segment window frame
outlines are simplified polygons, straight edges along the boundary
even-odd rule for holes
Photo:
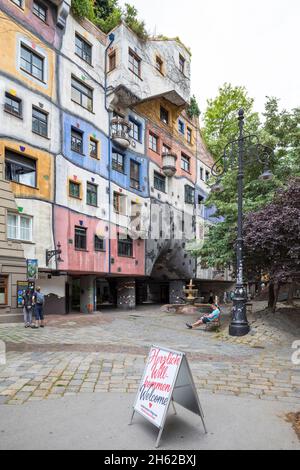
[[[89,142],[89,157],[90,157],[94,159],[99,160],[99,141],[95,138],[91,136],[90,135]],[[95,155],[93,153],[92,155],[91,146],[92,143],[95,144],[95,150],[96,148]]]
[[[106,250],[105,238],[97,235],[96,233],[94,236],[94,251],[97,252],[105,252]],[[98,247],[97,247],[96,243],[100,241],[102,242],[102,248]]]
[[[166,177],[158,172],[154,170],[154,188],[159,191],[165,193],[166,193]],[[164,185],[156,184],[158,180],[160,183],[164,183],[162,184]]]
[[[93,113],[94,95],[94,90],[73,75],[71,75],[71,99],[72,101],[88,111],[92,113]],[[80,98],[79,103],[75,98],[74,100],[73,90],[75,90],[80,94]],[[82,98],[83,95],[90,103],[90,107],[88,106],[84,106]],[[84,90],[85,88],[87,92],[82,91]]]
[[[161,106],[160,107],[160,121],[165,124],[168,125],[169,125],[170,119],[170,112],[165,107]],[[163,116],[165,113],[165,117]]]
[[[195,188],[189,185],[185,185],[185,203],[188,204],[194,204],[195,202]]]
[[[12,3],[16,6],[21,9],[24,9],[24,0],[11,0],[11,4]]]
[[[130,188],[135,190],[140,191],[140,186],[141,168],[141,164],[131,159],[130,162]],[[138,174],[137,176],[135,173],[136,171]]]
[[[184,135],[185,133],[185,124],[183,120],[179,119],[178,120],[178,130],[180,134]]]
[[[80,130],[79,129],[72,126],[71,129],[71,136],[70,134],[71,140],[71,151],[83,156],[84,154],[84,133]],[[79,141],[79,136],[81,136],[81,140],[80,151],[77,150],[79,149],[75,146],[74,145],[74,139],[76,139],[77,144]],[[77,138],[76,136],[77,133]]]
[[[117,57],[116,50],[113,50],[108,56],[108,72],[111,72],[117,68]]]
[[[86,63],[91,66],[92,66],[93,55],[92,52],[93,46],[77,32],[75,32],[75,54]],[[81,42],[81,46],[84,46],[80,48],[77,43],[77,39]],[[86,49],[86,46],[88,46],[88,49]],[[78,51],[78,50],[82,52],[78,52]]]
[[[87,228],[80,226],[75,225],[74,236],[74,241],[75,239],[74,246],[76,251],[87,251]],[[80,240],[84,240],[84,247],[78,246],[77,247],[79,239]],[[77,232],[81,230],[81,234]]]
[[[8,92],[5,92],[4,111],[12,115],[21,119],[23,118],[23,112],[22,99],[19,98],[13,95]],[[7,104],[6,99],[17,102],[19,106],[19,113],[17,113],[7,107],[8,103]]]
[[[38,107],[33,105],[32,108],[32,132],[38,135],[43,137],[48,138],[48,119],[49,115],[46,111],[42,110]],[[45,119],[44,123],[46,126],[46,132],[45,134],[36,130],[34,130],[34,123],[33,125],[34,117],[34,112],[36,112],[42,115],[44,115]],[[36,118],[39,122],[39,130],[40,128],[40,120],[37,118]]]
[[[193,132],[191,128],[187,126],[187,142],[190,144],[192,144],[192,140]]]
[[[32,7],[32,13],[37,17],[43,22],[47,25],[48,10],[47,6],[42,3],[42,2],[35,0],[33,0]],[[40,9],[44,10],[45,14],[46,15],[41,15],[43,16],[42,18],[40,14]],[[39,7],[38,8],[38,11],[36,11],[35,6]]]
[[[34,50],[29,47],[28,45],[21,41],[20,44],[21,51],[20,52],[20,69],[25,73],[42,83],[45,83],[45,57],[41,55]],[[42,68],[41,69],[36,66],[33,65],[33,62],[32,57],[35,57],[34,56],[40,60],[42,64]],[[22,51],[25,50],[30,54],[30,62],[29,62],[23,57],[22,56]],[[34,67],[42,72],[42,78],[41,78],[33,73],[32,72],[33,67]],[[25,68],[22,65],[22,61],[26,61],[25,62],[30,64],[30,71],[29,71]]]
[[[125,154],[122,153],[114,149],[113,148],[112,155],[112,169],[122,174],[125,174],[125,164],[126,166]],[[115,155],[119,156],[117,157],[122,157],[122,164],[119,163],[119,158],[114,158]]]
[[[191,158],[187,155],[183,153],[181,155],[181,169],[187,173],[191,174]]]
[[[141,67],[142,59],[130,48],[129,47],[129,63],[128,67],[131,72],[136,76],[139,78],[141,78]],[[130,59],[133,59],[132,62]]]
[[[81,188],[82,186],[80,181],[76,181],[72,179],[69,179],[69,186],[68,191],[69,197],[73,198],[74,199],[80,200],[82,199],[81,194]],[[71,187],[73,186],[78,188],[78,195],[72,194]]]
[[[135,141],[140,143],[142,142],[141,135],[141,123],[136,120],[130,116],[129,119],[130,124],[131,122],[131,128],[129,134]],[[136,132],[137,129],[137,134]]]
[[[127,238],[120,238],[120,233],[118,233],[118,257],[129,258],[133,258],[133,239],[129,236],[127,234]],[[126,252],[129,247],[129,252],[130,253]]]
[[[4,158],[5,168],[5,177],[6,181],[10,181],[10,182],[23,185],[32,188],[37,189],[37,160],[35,159],[14,151],[15,150],[6,149]],[[29,168],[35,171],[31,171],[28,173],[34,173],[34,185],[22,182],[16,179],[7,179],[8,169],[8,164],[13,165],[17,165],[22,166],[23,163],[24,168]],[[18,159],[19,156],[21,162],[15,162],[14,159]],[[8,152],[12,154],[10,159]],[[27,167],[25,166],[27,161]],[[19,172],[19,175],[23,173]],[[16,171],[15,175],[18,174]]]
[[[22,242],[27,243],[32,243],[33,241],[33,217],[31,216],[26,215],[8,211],[7,214],[7,237],[9,240],[13,240]],[[9,216],[13,216],[16,217],[16,223],[15,227],[16,233],[16,237],[9,236]],[[24,228],[22,230],[21,220],[23,219],[27,220],[30,222],[28,230],[29,230],[29,235],[28,239],[22,237],[21,235]]]
[[[155,64],[155,68],[162,76],[163,74],[163,68],[164,62],[157,54],[156,56]]]
[[[184,76],[185,72],[185,68],[186,60],[182,54],[179,54],[179,69],[180,71]]]
[[[153,132],[149,132],[149,149],[158,154],[159,152],[159,137],[155,134]],[[155,148],[153,148],[153,145],[152,145],[155,141]]]

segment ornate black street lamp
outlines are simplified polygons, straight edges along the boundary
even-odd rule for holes
[[[228,143],[225,148],[223,156],[216,162],[212,169],[212,175],[218,179],[212,189],[213,192],[222,192],[221,177],[230,169],[238,169],[237,179],[238,185],[238,224],[236,248],[237,268],[236,274],[237,278],[236,286],[233,299],[233,307],[231,323],[229,329],[229,334],[236,337],[244,336],[248,334],[250,330],[246,312],[247,296],[247,290],[243,275],[243,189],[244,167],[255,163],[263,166],[264,171],[260,178],[263,180],[271,180],[273,176],[269,168],[270,162],[274,152],[271,148],[261,145],[257,136],[244,134],[244,110],[240,109],[238,118],[239,124],[239,138]]]
[[[50,260],[54,257],[55,257],[57,262],[63,262],[61,255],[62,253],[61,246],[60,242],[58,242],[57,247],[57,249],[53,250],[46,250],[46,265],[48,268]]]

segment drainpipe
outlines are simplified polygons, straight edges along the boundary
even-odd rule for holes
[[[111,112],[107,105],[107,101],[108,97],[107,94],[108,88],[107,84],[108,72],[107,68],[108,56],[108,52],[112,45],[115,39],[115,36],[112,32],[109,36],[110,42],[105,51],[105,108],[108,114],[108,171],[109,193],[108,202],[109,206],[108,211],[109,209],[109,218],[108,216],[109,224],[109,229],[108,252],[108,261],[109,265],[108,269],[109,275],[111,272],[111,147],[112,149],[111,142]]]

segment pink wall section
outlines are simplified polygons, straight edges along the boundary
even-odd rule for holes
[[[96,252],[94,249],[94,234],[108,238],[107,223],[98,219],[73,212],[65,208],[54,206],[55,243],[61,242],[63,262],[59,264],[59,269],[65,271],[72,272],[78,274],[97,274],[105,276],[108,272],[108,240],[106,239],[106,252]],[[125,275],[136,276],[141,276],[145,274],[145,242],[141,240],[134,241],[133,258],[121,257],[118,256],[116,233],[116,228],[112,228],[111,256],[115,261],[111,268],[112,273],[121,276]],[[81,226],[87,229],[87,251],[81,251],[75,250],[75,226]],[[73,240],[71,245],[68,240]]]

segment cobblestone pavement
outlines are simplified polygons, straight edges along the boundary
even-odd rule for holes
[[[37,330],[26,329],[20,324],[0,325],[0,337],[7,345],[7,364],[0,367],[0,403],[15,404],[46,399],[58,399],[63,396],[94,392],[135,392],[138,388],[148,351],[151,345],[160,345],[186,352],[190,363],[196,385],[200,394],[207,390],[212,393],[241,396],[251,396],[263,400],[278,400],[299,404],[300,392],[300,366],[292,365],[292,342],[300,338],[296,324],[285,332],[278,334],[281,322],[266,321],[260,314],[257,320],[252,319],[253,333],[245,338],[228,338],[226,314],[223,329],[220,333],[211,333],[200,330],[189,331],[185,327],[185,321],[196,320],[192,316],[163,313],[159,307],[142,307],[133,312],[111,310],[91,316],[71,315],[67,317],[52,316],[48,317],[47,328]]]

